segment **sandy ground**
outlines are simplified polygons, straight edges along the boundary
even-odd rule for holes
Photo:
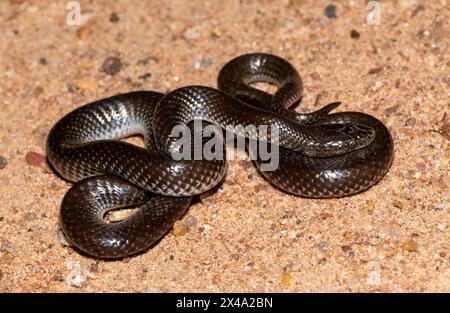
[[[449,35],[450,5],[449,1],[382,1],[380,25],[368,25],[366,19],[370,12],[361,0],[337,1],[334,13],[328,1],[96,1],[81,1],[82,26],[67,25],[66,1],[1,0],[0,9],[0,291],[44,292],[129,291],[158,292],[185,291],[427,291],[450,291],[449,250],[449,194],[450,72]],[[362,194],[341,199],[319,200],[291,196],[271,186],[249,162],[232,161],[224,185],[194,205],[172,231],[150,250],[137,256],[118,261],[95,261],[62,244],[58,234],[58,219],[61,200],[70,185],[52,172],[44,160],[46,135],[53,124],[66,113],[85,103],[118,93],[141,89],[166,91],[188,84],[216,85],[217,72],[225,62],[240,54],[254,51],[271,52],[288,59],[299,69],[305,84],[304,111],[313,110],[326,103],[339,100],[345,102],[339,110],[364,111],[377,117],[387,125],[395,139],[395,160],[387,176],[377,185]]]

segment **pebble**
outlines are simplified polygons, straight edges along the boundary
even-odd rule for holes
[[[137,64],[138,65],[148,65],[150,62],[151,61],[155,63],[159,63],[159,59],[157,57],[153,56],[149,56],[145,58],[138,61]]]
[[[194,39],[198,37],[199,37],[199,32],[194,28],[196,27],[189,27],[184,33],[184,37],[189,40]]]
[[[359,39],[360,37],[360,33],[357,31],[353,29],[352,29],[350,33],[350,37],[353,39]]]
[[[324,220],[333,216],[333,215],[327,212],[324,212],[319,214],[320,218],[322,218]]]
[[[90,28],[90,24],[87,24],[81,27],[77,30],[76,34],[79,39],[85,39],[92,35],[93,34],[93,30],[91,26]]]
[[[344,246],[341,246],[342,251],[347,252],[351,250],[351,246],[346,245],[342,245]]]
[[[187,227],[187,228],[192,229],[196,227],[198,223],[198,221],[194,216],[190,215],[186,218],[185,223]]]
[[[106,74],[110,75],[114,75],[118,73],[122,69],[123,65],[121,59],[118,57],[107,57],[103,63],[102,65],[102,69]]]
[[[409,252],[413,252],[417,251],[417,243],[411,239],[409,238],[405,238],[401,240],[400,243],[402,249]]]
[[[372,91],[374,91],[374,92],[379,90],[382,86],[383,88],[383,81],[376,81],[372,87]]]
[[[39,63],[42,65],[47,65],[48,64],[48,60],[45,58],[43,57],[39,59]]]
[[[378,67],[376,67],[369,70],[368,73],[369,75],[376,74],[382,71],[384,69],[380,66]]]
[[[175,223],[173,226],[173,234],[178,237],[178,236],[182,236],[186,234],[188,229],[188,228],[185,222],[180,220],[176,222]]]
[[[27,212],[24,216],[24,220],[28,222],[35,220],[37,218],[37,214],[33,212]]]
[[[6,158],[0,155],[0,169],[4,169],[7,165],[7,161]]]
[[[281,282],[284,287],[292,289],[295,285],[294,279],[293,279],[292,275],[288,272],[284,272],[282,273]]]
[[[411,117],[407,119],[405,123],[405,126],[409,126],[410,127],[415,126],[416,122],[416,119],[413,117]]]
[[[81,79],[76,82],[76,87],[83,90],[87,90],[96,91],[98,88],[99,87],[97,82],[93,80],[87,79]]]
[[[201,59],[197,59],[194,64],[194,68],[198,70],[199,69],[205,69],[209,67],[214,64],[214,60],[210,58],[199,58]]]
[[[111,13],[109,20],[109,21],[113,23],[117,23],[120,20],[119,17],[116,12],[112,12],[114,13]]]
[[[84,287],[86,283],[86,276],[82,275],[79,273],[74,273],[74,274],[69,276],[67,279],[67,283],[71,286],[78,288]]]
[[[32,92],[33,97],[37,97],[41,95],[44,91],[44,88],[42,86],[38,86],[34,88]]]
[[[37,152],[31,151],[27,153],[25,158],[27,163],[30,165],[35,166],[40,166],[44,163],[45,159],[45,157]]]
[[[396,199],[394,200],[393,201],[393,205],[394,207],[400,209],[401,211],[404,207],[403,201],[402,203],[400,200]]]
[[[397,225],[390,225],[384,228],[384,233],[388,236],[397,240],[399,240],[402,236],[402,229]]]
[[[244,271],[247,272],[251,271],[254,268],[255,264],[254,262],[250,262],[246,264],[243,268]]]
[[[336,6],[332,4],[331,4],[327,6],[324,11],[325,16],[326,16],[331,19],[337,19],[336,10]]]
[[[345,232],[344,232],[343,236],[345,240],[349,240],[352,239],[352,235],[351,232],[347,231]]]
[[[145,74],[138,76],[138,79],[144,80],[145,81],[152,76],[151,73],[145,73]]]

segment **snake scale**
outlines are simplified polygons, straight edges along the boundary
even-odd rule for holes
[[[49,132],[46,151],[49,162],[62,177],[75,183],[64,196],[61,207],[60,221],[62,229],[69,241],[80,250],[97,258],[119,258],[135,254],[149,247],[162,237],[185,212],[191,203],[192,196],[210,190],[222,181],[227,169],[226,159],[213,159],[175,160],[171,154],[174,148],[171,132],[176,125],[191,125],[193,120],[201,120],[207,124],[213,123],[223,128],[240,125],[273,125],[280,131],[276,143],[279,148],[279,165],[274,171],[260,171],[272,184],[289,193],[303,197],[326,198],[347,196],[363,191],[376,183],[386,174],[393,160],[393,140],[387,128],[377,119],[364,113],[352,112],[329,113],[340,104],[332,103],[314,112],[301,114],[291,109],[299,103],[303,90],[302,80],[295,68],[286,60],[270,54],[253,53],[239,56],[227,63],[219,73],[217,89],[204,86],[186,86],[164,94],[151,91],[139,91],[116,95],[81,106],[60,119]],[[105,222],[104,216],[109,210],[139,205],[137,210],[124,220],[114,223]],[[145,149],[117,139],[135,134],[143,134]],[[252,87],[254,82],[265,82],[277,86],[277,91],[273,95]],[[236,130],[237,135],[273,143],[271,137],[262,138],[260,134]],[[254,163],[260,168],[263,161],[257,158]]]

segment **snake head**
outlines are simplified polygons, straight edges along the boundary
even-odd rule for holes
[[[330,157],[345,154],[365,147],[372,143],[375,137],[375,130],[372,128],[364,125],[356,124],[323,124],[312,127],[318,128],[316,139],[312,140],[304,152],[307,155],[313,157]]]

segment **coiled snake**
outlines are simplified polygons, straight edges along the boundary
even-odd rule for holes
[[[332,103],[313,113],[301,114],[289,109],[300,101],[303,89],[301,78],[293,66],[284,59],[268,54],[254,53],[240,56],[227,63],[219,72],[218,89],[202,86],[189,86],[177,89],[165,95],[150,91],[131,92],[89,103],[67,114],[51,129],[47,141],[47,158],[62,177],[75,183],[66,194],[61,204],[61,227],[70,242],[85,253],[100,258],[118,258],[134,254],[147,248],[163,236],[184,213],[190,204],[192,196],[207,191],[221,182],[227,170],[226,160],[174,160],[171,154],[174,148],[171,132],[175,126],[186,124],[198,119],[224,127],[243,125],[274,125],[279,131],[279,165],[275,171],[262,171],[263,175],[274,185],[290,193],[300,196],[322,198],[349,196],[364,190],[378,182],[389,169],[393,158],[393,141],[386,127],[377,119],[367,114],[354,112],[328,113],[340,104]],[[108,224],[104,219],[105,212],[113,209],[140,205],[139,209],[123,221]],[[119,140],[133,134],[143,134],[146,149]],[[273,95],[252,87],[253,82],[266,82],[278,86],[277,92]],[[268,141],[272,138],[261,138],[256,134],[236,131],[239,135]],[[255,164],[260,168],[262,160],[256,159]]]

